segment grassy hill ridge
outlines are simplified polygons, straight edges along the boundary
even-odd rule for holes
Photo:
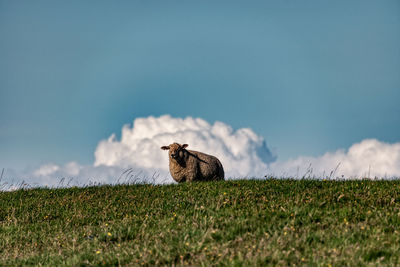
[[[292,265],[302,263],[309,265],[332,266],[376,264],[400,265],[400,181],[350,181],[288,180],[267,179],[196,183],[173,185],[125,185],[59,189],[34,189],[0,193],[0,265],[68,265],[72,266],[113,265],[239,265]]]

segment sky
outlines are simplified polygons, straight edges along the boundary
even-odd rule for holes
[[[147,123],[153,118],[162,118],[174,125],[182,118],[199,118],[209,124],[208,130],[220,122],[234,130],[226,136],[240,135],[240,129],[249,129],[258,137],[249,139],[255,150],[260,149],[270,156],[263,159],[266,164],[272,158],[282,164],[301,158],[311,157],[316,158],[344,150],[344,156],[354,145],[373,138],[379,145],[400,143],[400,1],[167,1],[163,2],[145,1],[14,1],[0,0],[0,167],[21,170],[43,166],[63,166],[71,162],[87,166],[99,161],[95,154],[112,134],[120,141],[124,124],[130,124],[133,131],[133,121],[143,117]],[[157,128],[160,133],[167,133]]]

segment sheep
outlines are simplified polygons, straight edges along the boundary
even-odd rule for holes
[[[187,144],[181,145],[177,143],[173,143],[168,146],[162,146],[161,149],[164,150],[169,150],[169,165],[170,173],[172,177],[176,182],[180,183],[184,182],[201,181],[209,181],[224,180],[224,172],[223,167],[220,161],[215,157],[198,151],[186,150]]]

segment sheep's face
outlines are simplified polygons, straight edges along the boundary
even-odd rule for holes
[[[169,150],[169,156],[170,160],[174,160],[178,162],[180,162],[183,160],[185,153],[185,148],[188,147],[188,144],[185,144],[181,145],[177,143],[173,143],[168,146],[164,146],[160,148],[164,150]]]

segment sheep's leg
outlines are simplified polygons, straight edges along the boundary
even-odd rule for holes
[[[186,180],[186,176],[184,176],[177,182],[180,183],[186,182],[187,178]]]

